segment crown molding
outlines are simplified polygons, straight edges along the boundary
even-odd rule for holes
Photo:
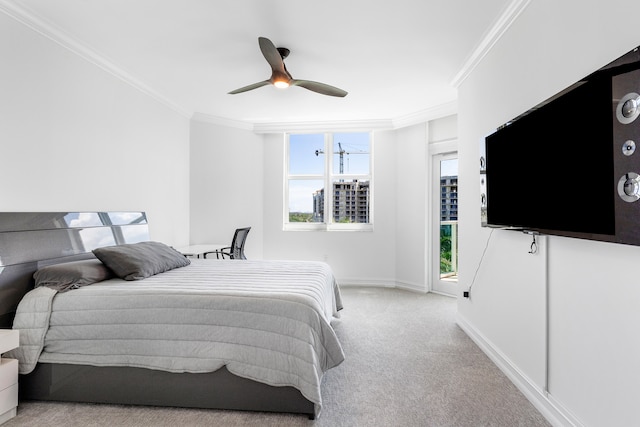
[[[252,130],[256,133],[310,132],[315,131],[358,131],[381,130],[392,130],[427,122],[436,119],[452,115],[457,113],[457,101],[454,100],[434,107],[392,119],[349,121],[325,121],[293,122],[269,123],[255,123]]]
[[[333,131],[348,131],[377,130],[392,129],[392,120],[346,120],[344,121],[315,121],[293,122],[255,123],[252,130],[256,133],[273,133],[296,132]]]
[[[10,0],[0,0],[0,11],[36,32],[44,36],[82,58],[91,63],[97,66],[159,102],[182,115],[188,118],[192,115],[188,110],[176,104],[161,94],[139,79],[135,77],[106,58],[88,46],[82,43],[51,23],[38,16],[32,12]]]
[[[314,121],[259,123],[253,123],[220,117],[197,112],[193,114],[192,120],[199,122],[247,130],[259,134],[295,132],[338,131],[359,131],[382,130],[392,130],[410,126],[452,115],[457,114],[457,101],[456,100],[414,113],[392,119],[370,120],[332,121]]]
[[[532,0],[513,0],[505,9],[498,19],[465,62],[461,69],[452,80],[451,85],[456,88],[468,77],[475,68],[490,51],[495,44],[510,27],[529,4]]]
[[[454,100],[449,102],[420,111],[393,119],[393,129],[397,129],[427,122],[433,120],[452,115],[457,114],[458,109],[457,100]]]

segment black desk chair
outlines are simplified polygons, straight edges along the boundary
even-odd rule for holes
[[[244,253],[244,247],[246,239],[251,227],[242,228],[236,229],[233,238],[232,242],[230,247],[226,247],[216,251],[204,253],[204,258],[207,258],[207,254],[215,253],[217,259],[222,259],[229,258],[227,259],[245,260],[247,259]]]

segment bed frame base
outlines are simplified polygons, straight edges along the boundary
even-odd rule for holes
[[[159,406],[294,413],[307,415],[311,420],[315,419],[315,405],[301,395],[299,391],[292,387],[274,387],[237,376],[231,373],[224,367],[215,372],[194,374],[186,373],[177,373],[129,367],[99,367],[80,365],[39,363],[33,372],[20,378],[20,398],[26,400],[38,400],[95,403]]]

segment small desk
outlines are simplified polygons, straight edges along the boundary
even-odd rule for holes
[[[184,255],[199,258],[205,258],[205,254],[209,252],[214,252],[224,248],[229,247],[229,244],[200,244],[196,245],[192,245],[178,248],[175,249]]]

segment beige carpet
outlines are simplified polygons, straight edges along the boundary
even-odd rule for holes
[[[313,421],[294,415],[172,408],[33,402],[20,402],[17,416],[2,427],[29,426],[310,426],[324,427],[351,426],[550,426],[543,417],[455,323],[456,303],[454,299],[432,294],[423,295],[392,289],[343,287],[344,308],[341,319],[333,324],[347,354],[345,362],[325,375],[322,388],[324,405],[319,420]]]

